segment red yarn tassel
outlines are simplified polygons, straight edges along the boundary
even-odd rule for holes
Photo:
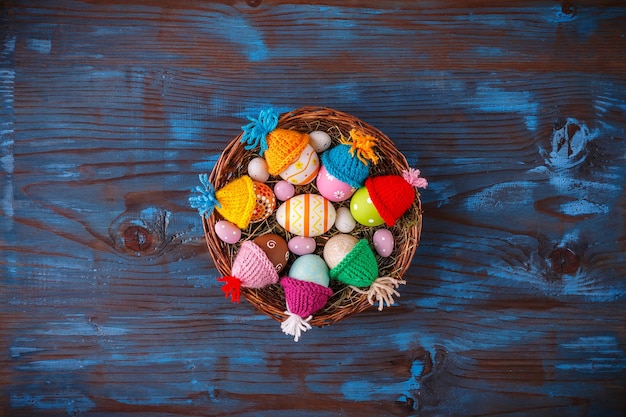
[[[231,297],[231,302],[238,303],[240,302],[240,294],[241,282],[238,278],[231,276],[226,276],[216,279],[220,282],[226,283],[221,288],[225,294],[225,298]]]

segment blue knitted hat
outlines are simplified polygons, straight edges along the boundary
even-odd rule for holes
[[[364,163],[355,156],[351,155],[351,145],[339,144],[321,154],[321,158],[322,162],[329,174],[341,181],[348,184],[354,188],[361,188],[365,180],[369,174],[369,163]]]

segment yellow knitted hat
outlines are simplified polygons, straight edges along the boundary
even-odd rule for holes
[[[235,224],[241,229],[245,229],[249,225],[256,203],[256,196],[252,179],[249,176],[246,175],[234,180],[215,192],[215,196],[219,204],[215,208],[225,219]]]
[[[268,133],[266,137],[268,148],[264,155],[268,166],[268,172],[272,175],[277,175],[298,159],[309,142],[309,137],[308,133],[304,133],[292,130],[279,128]]]
[[[283,171],[296,160],[302,153],[309,142],[309,134],[288,129],[277,128],[279,117],[277,110],[271,108],[261,111],[258,118],[248,117],[250,123],[242,127],[243,131],[241,142],[246,144],[245,149],[250,150],[255,149],[258,145],[260,156],[264,157],[268,165],[268,172],[272,175],[276,175]]]

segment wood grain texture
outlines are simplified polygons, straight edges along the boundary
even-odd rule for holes
[[[0,415],[174,416],[623,416],[626,412],[626,226],[626,31],[626,9],[622,2],[462,2],[362,1],[327,2],[289,1],[14,1],[1,2],[0,34]],[[386,133],[431,182],[422,195],[424,222],[422,238],[397,306],[380,313],[373,309],[328,327],[309,331],[297,345],[275,323],[244,302],[236,307],[223,298],[203,240],[200,217],[186,203],[199,172],[209,172],[225,145],[238,134],[246,117],[269,105],[284,111],[306,105],[328,106],[355,115]],[[148,237],[139,251],[123,237],[139,229]]]

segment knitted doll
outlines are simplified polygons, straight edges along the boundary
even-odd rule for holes
[[[426,179],[420,177],[420,170],[410,168],[399,175],[389,175],[369,177],[365,181],[365,187],[359,189],[352,197],[350,205],[350,210],[355,220],[366,226],[377,226],[384,223],[391,227],[395,225],[396,221],[411,207],[415,199],[415,188],[425,188],[428,184]]]
[[[314,180],[319,170],[319,158],[313,147],[309,143],[309,134],[289,129],[277,128],[279,114],[273,109],[262,110],[257,119],[248,116],[250,123],[242,127],[243,131],[241,142],[246,143],[245,150],[255,149],[258,145],[260,156],[264,157],[267,163],[269,174],[279,176],[292,184],[301,185],[308,184]]]
[[[200,174],[199,178],[202,185],[195,188],[195,195],[189,197],[189,202],[192,207],[197,209],[201,216],[208,218],[215,209],[228,221],[237,225],[240,229],[244,229],[248,227],[257,204],[257,200],[253,181],[249,176],[245,175],[230,182],[216,192],[213,186],[208,180],[207,174]]]
[[[363,187],[363,183],[369,174],[370,164],[378,163],[378,157],[373,150],[378,139],[353,128],[350,132],[350,141],[342,136],[338,145],[325,152],[321,155],[322,165],[316,181],[316,185],[321,195],[334,202],[344,201],[351,197],[358,188]]]
[[[394,303],[393,295],[397,296],[401,295],[395,289],[401,284],[406,284],[405,280],[399,280],[389,277],[378,277],[378,266],[375,256],[366,239],[361,239],[356,244],[338,264],[330,269],[330,278],[334,279],[346,284],[359,293],[366,294],[370,304],[379,303],[378,311],[382,311],[385,303],[388,307]]]
[[[240,303],[240,287],[253,288],[262,288],[268,285],[276,284],[279,278],[274,266],[266,254],[258,245],[251,241],[246,241],[241,244],[240,249],[233,263],[230,275],[218,278],[218,281],[226,283],[221,288],[225,294],[226,298],[230,297],[232,302]]]

